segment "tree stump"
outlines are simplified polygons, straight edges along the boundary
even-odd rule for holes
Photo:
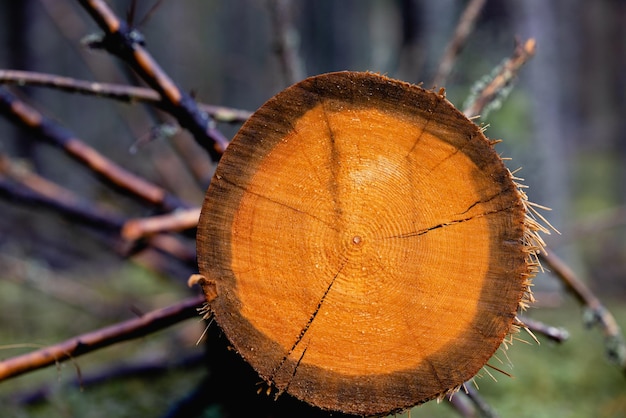
[[[232,345],[270,386],[324,409],[366,416],[398,411],[454,391],[484,366],[511,330],[519,305],[529,296],[529,281],[535,267],[529,257],[533,250],[527,239],[526,205],[513,177],[482,132],[438,93],[372,73],[343,72],[311,77],[289,88],[268,101],[246,122],[222,157],[204,201],[197,237],[199,268],[210,311]]]

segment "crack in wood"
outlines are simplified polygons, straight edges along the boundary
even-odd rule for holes
[[[458,224],[479,218],[499,213],[505,211],[510,210],[515,208],[513,207],[507,207],[505,208],[497,209],[476,215],[470,217],[451,221],[442,223],[426,228],[416,231],[385,237],[385,239],[398,238],[411,238],[420,236],[425,234],[433,230],[450,226]]]
[[[275,377],[288,359],[303,339],[319,312],[326,298],[340,273],[348,262],[347,258],[339,268],[337,272],[334,276],[329,285],[320,299],[314,311],[301,331],[293,345],[274,370],[270,376],[270,381],[273,381]],[[303,352],[295,368],[297,368],[305,353]],[[294,373],[289,381],[295,376],[295,369]],[[307,346],[304,351],[308,348],[308,344]]]

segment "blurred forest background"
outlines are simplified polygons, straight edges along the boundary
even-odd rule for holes
[[[445,85],[448,99],[461,109],[473,85],[513,52],[515,39],[537,39],[537,55],[523,68],[509,97],[487,116],[487,136],[504,140],[498,147],[512,169],[520,168],[531,200],[554,209],[545,215],[561,233],[546,238],[549,249],[562,256],[612,309],[622,327],[626,326],[626,81],[626,0],[488,0],[466,45]],[[179,85],[202,102],[253,111],[296,78],[338,70],[367,70],[430,87],[438,65],[466,2],[458,0],[306,0],[289,2],[290,42],[294,42],[301,59],[295,74],[285,74],[276,50],[276,23],[269,0],[164,0],[153,13],[149,13],[154,1],[139,0],[134,22],[145,36],[147,49]],[[22,352],[7,346],[19,343],[46,345],[128,317],[131,310],[146,311],[172,303],[190,294],[184,282],[194,270],[187,265],[168,265],[155,272],[138,257],[129,262],[112,252],[110,240],[47,211],[0,199],[0,359]],[[503,378],[496,386],[487,381],[481,391],[503,416],[624,416],[626,412],[626,385],[620,373],[603,359],[601,337],[594,342],[582,328],[579,308],[568,300],[550,274],[541,274],[535,281],[539,303],[530,314],[568,327],[573,337],[562,346],[516,344],[511,351],[514,379]],[[205,194],[186,169],[187,162],[172,150],[174,141],[192,142],[184,131],[171,138],[145,141],[161,117],[142,106],[27,86],[11,90],[48,116],[74,131],[80,138],[115,161],[199,206]],[[0,1],[0,68],[36,71],[101,82],[137,83],[123,63],[103,52],[87,49],[80,41],[87,35],[101,32],[77,2],[66,0]],[[72,363],[0,383],[0,406],[16,416],[161,416],[191,389],[203,370],[178,370],[161,379],[129,379],[100,385],[95,389],[64,389],[63,383],[76,377]],[[56,149],[38,143],[3,117],[0,121],[0,153],[23,162],[44,177],[130,217],[148,216],[153,210],[111,189]],[[202,349],[194,344],[204,329],[201,321],[190,321],[165,332],[76,360],[83,374],[133,360],[167,362]],[[46,402],[27,407],[10,400],[41,385],[54,387]],[[413,410],[413,416],[457,416],[449,407],[431,404]],[[49,292],[50,286],[62,288],[64,282],[81,293],[70,297]],[[129,8],[131,0],[109,2],[122,17]],[[209,179],[213,166],[200,149],[197,156]],[[239,125],[222,123],[217,127],[230,139]],[[220,416],[210,410],[204,416]]]

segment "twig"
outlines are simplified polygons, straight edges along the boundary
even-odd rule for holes
[[[569,335],[568,331],[563,328],[560,328],[548,325],[536,320],[528,318],[520,318],[521,324],[530,330],[534,334],[540,334],[557,343],[562,343],[569,339]]]
[[[49,346],[33,352],[11,358],[0,362],[0,381],[54,364],[59,363],[116,343],[144,336],[190,318],[198,317],[198,311],[205,301],[204,296],[195,296],[168,307],[147,313],[138,318],[132,319],[75,337],[54,345]]]
[[[0,84],[25,86],[26,85],[52,88],[63,91],[112,99],[124,102],[145,102],[152,103],[159,107],[161,103],[161,97],[154,89],[117,84],[88,81],[46,73],[12,70],[0,70]],[[199,103],[197,106],[219,122],[230,123],[239,123],[244,122],[251,116],[251,112],[232,108]]]
[[[204,353],[193,353],[169,362],[164,359],[150,359],[136,363],[130,364],[122,364],[111,367],[96,373],[82,375],[65,384],[65,386],[85,388],[103,383],[109,383],[116,380],[120,380],[132,377],[144,377],[149,378],[162,375],[176,369],[188,369],[199,365],[205,357]],[[48,384],[40,387],[23,392],[13,393],[7,401],[13,404],[22,405],[32,405],[44,401],[52,394],[53,390],[52,386]]]
[[[464,113],[468,118],[472,118],[481,114],[487,106],[497,100],[499,96],[512,81],[516,76],[522,66],[534,55],[536,47],[535,39],[530,38],[525,43],[516,45],[515,49],[512,56],[504,61],[498,68],[496,74],[492,76],[486,84],[479,86],[478,91],[474,93],[473,97],[469,99],[469,104],[464,108]]]
[[[190,131],[198,143],[206,149],[214,160],[218,160],[228,144],[228,140],[213,126],[213,122],[206,113],[200,110],[191,96],[176,85],[157,63],[142,44],[142,36],[136,30],[129,28],[127,24],[116,15],[103,0],[79,0],[79,2],[104,32],[104,37],[98,42],[92,43],[92,47],[100,47],[123,60],[152,88],[158,92],[168,112],[174,116],[182,127]]]
[[[287,84],[292,84],[303,79],[305,75],[304,66],[298,52],[298,36],[295,29],[292,24],[292,12],[293,4],[291,0],[269,0],[268,4],[275,34],[274,35],[276,48],[276,52],[279,58],[284,77]]]
[[[473,405],[469,400],[469,397],[462,390],[450,397],[446,398],[447,402],[452,406],[461,417],[466,418],[477,418],[477,412]]]
[[[168,214],[144,218],[131,219],[126,222],[122,229],[121,235],[128,240],[135,240],[150,235],[161,232],[170,232],[181,231],[197,227],[198,221],[200,214],[200,208],[194,208],[185,210],[178,210]]]
[[[447,46],[436,73],[433,82],[433,86],[443,87],[454,65],[455,61],[465,44],[474,27],[476,21],[487,0],[471,0],[467,5],[460,18],[453,36]]]
[[[67,190],[62,188],[39,177],[33,180],[34,174],[28,175],[27,183],[11,181],[5,174],[11,174],[6,171],[7,159],[3,158],[0,167],[0,197],[4,197],[12,201],[28,204],[33,206],[50,208],[61,214],[72,221],[95,227],[102,230],[115,232],[120,230],[126,221],[121,217],[104,211],[84,201],[80,201],[77,197]],[[28,183],[32,184],[30,188]]]
[[[77,161],[88,167],[111,184],[126,190],[152,204],[160,206],[167,210],[171,210],[182,207],[188,207],[188,205],[175,196],[165,190],[126,170],[74,136],[71,132],[26,104],[4,89],[0,89],[0,113],[4,115],[15,124],[32,132],[39,138],[45,140],[51,144],[60,148]]]
[[[71,191],[45,179],[11,161],[8,157],[0,155],[0,197],[4,197],[12,201],[49,209],[54,211],[74,222],[93,227],[103,231],[119,235],[129,220],[122,216],[102,209],[90,202],[80,198]],[[149,246],[186,263],[195,263],[195,251],[174,237],[161,234],[156,234],[147,238],[142,247],[138,247],[133,243],[126,243],[126,247],[133,246],[125,249],[117,248],[118,252],[126,256],[134,255],[145,247]],[[167,232],[162,227],[159,232]]]
[[[469,383],[466,383],[465,386],[466,393],[476,407],[482,417],[489,418],[498,418],[498,414],[496,412],[478,393],[474,386]]]
[[[609,359],[621,367],[624,373],[626,373],[626,344],[620,328],[612,314],[604,307],[600,301],[593,293],[560,258],[552,253],[546,253],[542,252],[539,255],[542,264],[550,270],[559,278],[566,288],[586,309],[585,316],[585,323],[589,328],[596,325],[600,326],[604,333],[606,354]]]

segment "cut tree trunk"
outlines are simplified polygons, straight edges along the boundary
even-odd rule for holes
[[[371,415],[398,411],[450,393],[477,374],[509,334],[519,306],[529,297],[529,280],[533,273],[524,199],[510,173],[481,130],[438,93],[372,73],[339,72],[309,78],[281,92],[261,107],[241,129],[219,163],[203,206],[198,233],[199,268],[210,311],[234,348],[278,395],[285,392],[320,408],[352,414]]]

